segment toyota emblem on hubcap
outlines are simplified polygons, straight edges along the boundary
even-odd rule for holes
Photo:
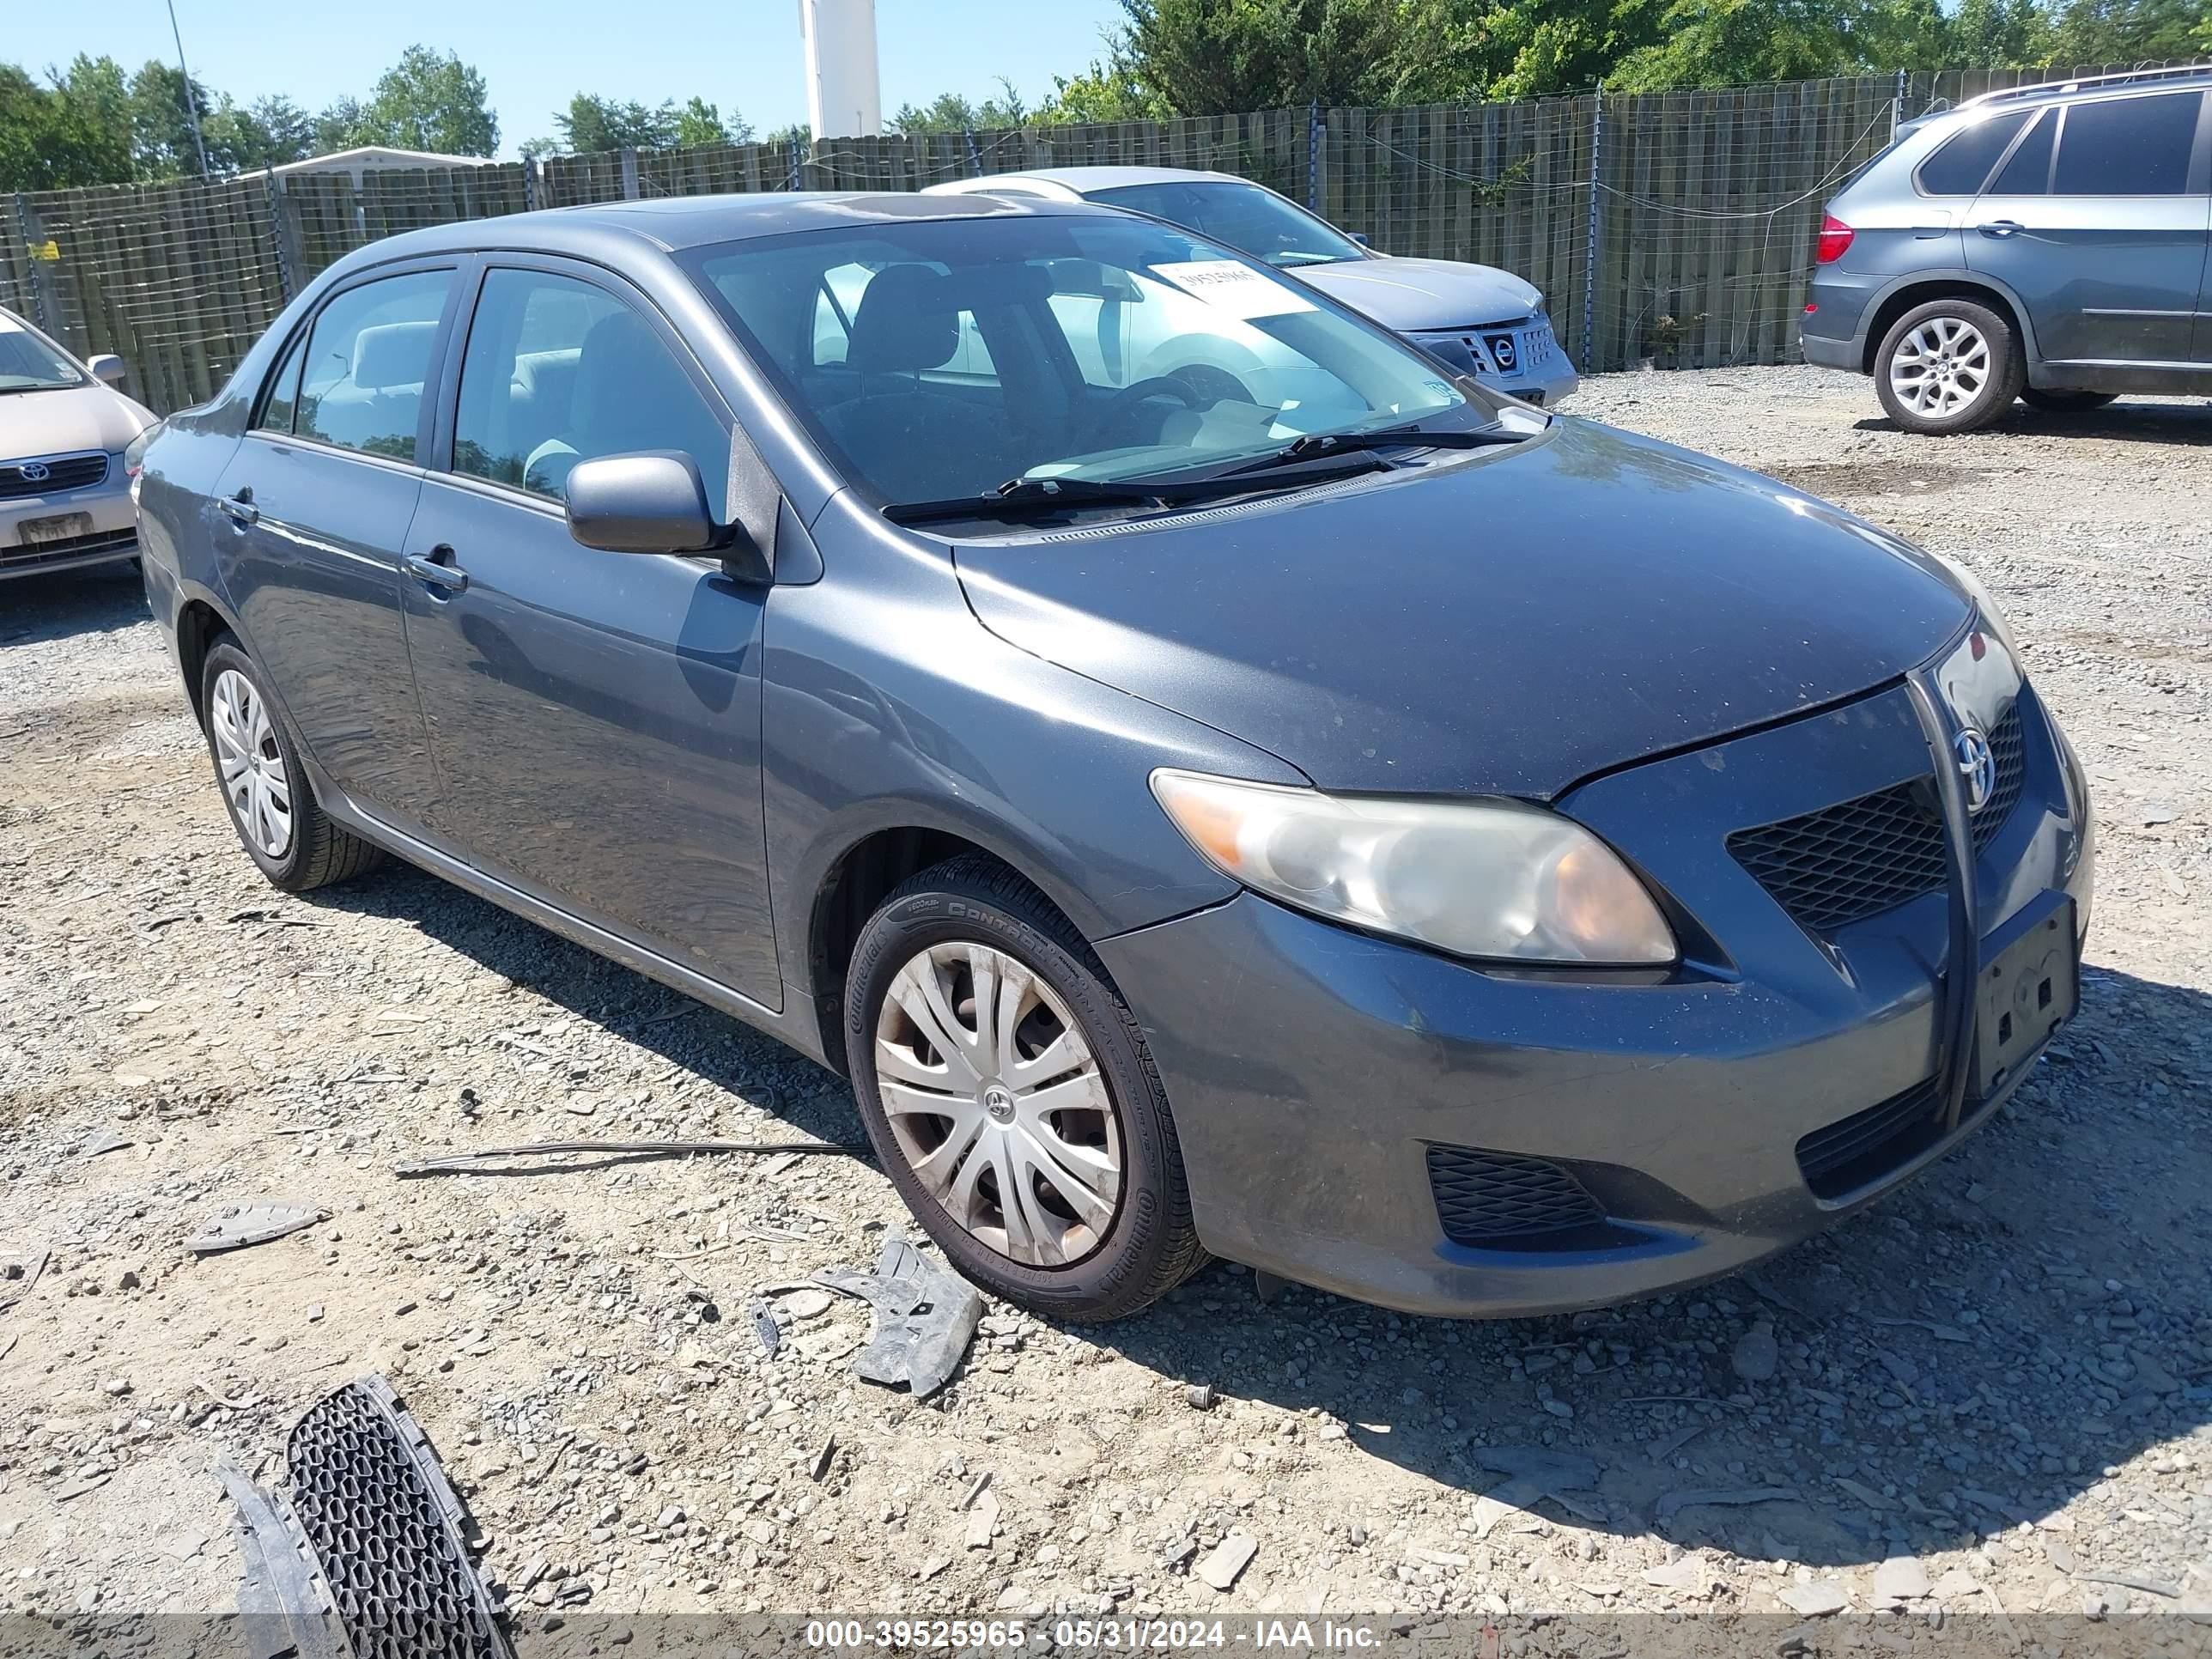
[[[1960,731],[1954,738],[1954,746],[1965,788],[1968,811],[1974,815],[1982,811],[1994,793],[1996,782],[1996,757],[1988,738],[1978,728],[1969,726]]]
[[[46,464],[40,462],[27,462],[19,468],[21,476],[26,482],[40,483],[46,481],[51,476],[51,468]]]
[[[981,1097],[982,1103],[992,1121],[1002,1124],[1011,1122],[1015,1114],[1015,1098],[1010,1091],[1000,1085],[994,1085],[985,1089]]]

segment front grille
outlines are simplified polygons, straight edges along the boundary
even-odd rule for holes
[[[1883,1102],[1802,1138],[1795,1152],[1806,1185],[1822,1199],[1835,1200],[1883,1177],[1922,1152],[1941,1137],[1943,1097],[1940,1078],[1931,1078]]]
[[[106,479],[110,459],[105,453],[95,452],[35,461],[21,461],[0,464],[0,500],[27,498],[95,486]],[[47,476],[35,479],[25,476],[26,467],[45,467]]]
[[[1426,1150],[1428,1176],[1443,1231],[1454,1243],[1492,1249],[1601,1224],[1605,1217],[1599,1205],[1568,1170],[1547,1160],[1452,1146],[1431,1145]]]
[[[335,1613],[356,1659],[507,1659],[510,1652],[458,1533],[461,1508],[413,1419],[400,1409],[381,1378],[368,1378],[341,1389],[311,1408],[292,1430],[287,1453],[294,1510],[302,1534],[331,1586]]]
[[[23,546],[0,547],[0,569],[13,571],[81,557],[86,555],[111,550],[119,554],[137,550],[137,532],[127,529],[103,531]]]
[[[1908,782],[1832,806],[1729,836],[1728,849],[1792,917],[1809,931],[1821,933],[1869,917],[1946,884],[1948,866],[1943,826],[1920,786]]]
[[[2022,793],[2025,769],[2025,744],[2022,718],[2017,700],[1988,735],[1995,763],[1996,780],[1990,798],[1972,823],[1972,836],[1976,854],[1983,853],[2003,825]]]

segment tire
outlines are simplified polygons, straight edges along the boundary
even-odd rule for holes
[[[844,1021],[850,1077],[871,1142],[907,1206],[957,1270],[993,1296],[1057,1322],[1108,1321],[1136,1313],[1203,1265],[1170,1107],[1133,1017],[1081,934],[1025,881],[993,860],[970,854],[921,872],[892,892],[861,932],[847,981]],[[1011,1005],[1017,1062],[1046,1067],[1026,1083],[1006,1065],[994,1028]],[[993,974],[989,994],[978,999],[972,949]],[[926,972],[957,1030],[946,1030],[921,976]],[[1067,1103],[1029,1118],[1025,1102],[1048,1095]],[[1073,1189],[1031,1160],[1045,1147]],[[1006,1175],[1018,1196],[1014,1213],[997,1203]],[[907,1014],[918,1005],[931,1024]],[[994,1011],[987,1027],[977,1002]]]
[[[350,878],[382,862],[382,850],[338,827],[320,810],[289,734],[269,700],[259,667],[231,636],[213,644],[203,666],[201,708],[218,787],[242,846],[270,883],[284,891],[298,893]]]
[[[2114,401],[2118,394],[2077,390],[2049,390],[2027,386],[2020,393],[2021,399],[2033,408],[2047,413],[2074,413],[2102,407]]]
[[[2001,416],[2026,386],[2025,360],[2011,324],[1993,310],[1968,300],[1948,298],[1930,301],[1905,313],[1887,331],[1876,354],[1874,370],[1877,394],[1887,415],[1905,430],[1928,434],[1949,434],[1978,429]]]

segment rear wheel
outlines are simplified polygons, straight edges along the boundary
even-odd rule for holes
[[[2029,386],[2022,389],[2021,399],[2037,410],[2051,413],[2079,412],[2104,406],[2114,401],[2118,394],[2087,391],[2043,389]]]
[[[1996,419],[2025,387],[2025,362],[2011,324],[1990,308],[1966,300],[1943,298],[1907,311],[1891,328],[1877,353],[1874,373],[1879,398],[1889,417],[1908,431],[1943,435],[1976,429]]]
[[[921,873],[893,892],[862,932],[847,980],[846,1048],[857,1100],[878,1156],[908,1206],[957,1268],[994,1296],[1055,1320],[1108,1320],[1135,1312],[1171,1288],[1205,1261],[1194,1232],[1172,1116],[1134,1019],[1081,935],[1027,884],[996,861],[970,854]]]
[[[267,696],[258,665],[229,637],[210,648],[204,667],[202,705],[211,756],[229,816],[245,848],[270,882],[285,891],[300,892],[347,878],[381,862],[382,852],[335,824],[321,811],[288,735]]]

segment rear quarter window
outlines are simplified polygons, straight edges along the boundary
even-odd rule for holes
[[[2030,112],[2017,112],[1978,121],[1958,132],[1922,163],[1916,179],[1922,193],[1937,196],[1971,196],[1978,193],[1993,167],[2028,118]]]

